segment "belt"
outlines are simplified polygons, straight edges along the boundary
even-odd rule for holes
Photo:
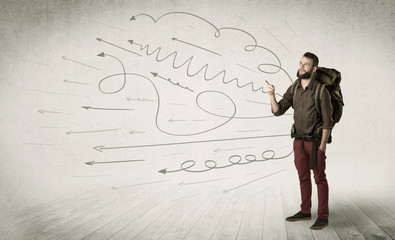
[[[292,133],[291,136],[293,138],[304,141],[311,141],[312,143],[312,151],[310,164],[310,168],[313,170],[314,170],[316,166],[317,154],[318,150],[318,146],[317,141],[320,140],[321,140],[321,136],[317,136],[305,135],[296,134]]]

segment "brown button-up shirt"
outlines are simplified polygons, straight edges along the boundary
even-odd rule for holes
[[[297,134],[306,135],[320,134],[322,129],[332,129],[334,125],[334,122],[332,118],[332,107],[330,94],[326,88],[324,89],[322,98],[320,104],[321,114],[316,110],[315,103],[315,90],[318,85],[317,81],[313,79],[305,89],[301,86],[300,81],[298,81],[296,89],[296,93],[292,104],[292,100],[291,91],[292,85],[288,88],[282,99],[279,102],[279,110],[273,114],[277,116],[284,114],[292,105],[294,109],[294,121],[295,131]]]

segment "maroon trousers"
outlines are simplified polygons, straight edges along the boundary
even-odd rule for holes
[[[293,144],[295,160],[294,161],[298,173],[300,185],[301,197],[301,209],[302,213],[309,214],[311,213],[311,202],[312,188],[311,177],[310,162],[313,142],[295,139]],[[318,147],[316,165],[314,170],[313,170],[315,182],[317,186],[318,204],[318,217],[328,219],[329,213],[328,202],[328,198],[329,190],[325,172],[326,165],[325,163],[326,157],[325,152],[323,152],[319,149],[320,141],[317,142]]]

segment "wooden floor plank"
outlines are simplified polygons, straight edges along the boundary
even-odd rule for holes
[[[239,232],[236,239],[261,239],[262,235],[262,231],[263,221],[265,206],[265,200],[266,192],[259,192],[257,193],[251,193],[249,197],[249,201],[247,203],[246,209],[240,228]]]
[[[90,213],[89,215],[91,215],[79,220],[81,222],[77,224],[78,227],[74,231],[70,231],[58,240],[73,239],[82,239],[87,236],[94,232],[113,220],[121,216],[126,213],[133,211],[136,207],[140,205],[149,199],[163,194],[163,191],[159,190],[152,189],[149,191],[141,191],[138,193],[136,191],[131,194],[122,193],[117,196],[122,199],[116,199],[102,211],[94,214]]]
[[[283,208],[280,189],[276,187],[269,189],[265,195],[265,206],[263,224],[263,228],[262,239],[286,239],[287,237]]]
[[[93,198],[90,198],[89,201],[81,203],[78,199],[70,199],[71,204],[61,205],[53,212],[47,216],[42,217],[41,221],[33,223],[31,227],[26,231],[25,236],[28,239],[42,239],[46,236],[50,236],[50,235],[55,233],[60,234],[58,228],[61,228],[62,226],[66,226],[72,221],[77,218],[86,214],[93,209],[99,208],[103,206],[112,200],[107,197],[102,200],[96,201],[92,201]],[[76,207],[73,206],[76,205]]]
[[[166,240],[185,239],[190,232],[197,223],[197,222],[203,215],[207,213],[208,209],[213,206],[218,199],[222,197],[223,193],[221,192],[212,192],[214,193],[207,192],[209,193],[204,193],[199,196],[199,198],[193,198],[183,199],[186,201],[190,201],[194,202],[193,207],[190,207],[166,232],[166,233],[161,236],[160,240]]]
[[[226,239],[236,239],[245,211],[247,202],[249,197],[248,190],[242,188],[242,189],[235,190],[235,194],[220,220],[215,230],[210,238],[211,240]]]
[[[186,240],[193,240],[198,239],[205,240],[209,239],[215,230],[223,215],[225,211],[228,207],[234,195],[234,192],[230,192],[226,193],[220,192],[219,198],[215,202],[198,220],[189,233],[185,237]]]
[[[203,198],[201,195],[196,195],[189,198],[183,198],[174,200],[174,205],[164,214],[163,214],[148,226],[135,237],[133,238],[134,240],[163,239],[182,239],[186,236],[178,236],[182,238],[178,238],[174,233],[177,232],[176,225],[177,221],[182,227],[186,222],[180,222],[180,219],[189,220],[192,216],[190,214],[197,210],[201,207],[208,204],[207,196]]]
[[[127,203],[132,205],[136,202],[142,201],[140,195],[143,191],[135,191],[135,194],[127,195],[122,194],[118,194],[119,192],[115,190],[111,190],[108,194],[108,198],[104,199],[93,199],[92,206],[88,207],[88,208],[78,212],[76,215],[69,219],[65,224],[57,225],[56,228],[52,228],[51,230],[44,233],[40,238],[41,240],[52,239],[76,239],[78,235],[84,236],[88,234],[88,229],[96,228],[94,223],[97,219],[104,218],[108,215],[124,210],[123,206]]]
[[[162,192],[153,196],[153,197],[147,199],[129,211],[128,211],[104,225],[84,238],[84,240],[92,239],[96,240],[107,239],[129,239],[133,236],[138,234],[146,225],[143,224],[148,224],[164,211],[174,204],[168,200],[177,190],[177,189],[173,187],[169,187],[168,189],[162,189]]]
[[[367,215],[353,202],[342,192],[338,192],[340,193],[336,193],[336,198],[338,201],[338,205],[340,205],[349,219],[362,235],[367,239],[391,239],[372,219],[371,217]]]
[[[387,235],[391,237],[391,239],[395,239],[395,219],[391,216],[387,212],[382,209],[386,207],[381,208],[381,203],[380,203],[376,201],[374,202],[367,198],[362,198],[354,199],[351,197],[347,196],[348,199],[352,202],[363,212],[373,220]],[[352,195],[355,196],[365,197],[365,196],[356,192],[353,192]]]
[[[59,199],[33,207],[23,210],[17,214],[17,224],[29,228],[29,226],[35,226],[39,224],[51,221],[53,217],[59,214],[66,213],[85,206],[91,203],[92,196],[98,194],[92,191],[88,191],[77,195],[65,198]]]
[[[330,225],[334,230],[336,232],[340,239],[349,240],[364,240],[365,238],[353,224],[349,218],[344,212],[348,210],[343,208],[338,202],[339,201],[335,193],[331,193],[330,198],[330,215],[329,217]]]

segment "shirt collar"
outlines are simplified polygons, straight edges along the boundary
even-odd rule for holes
[[[315,90],[316,86],[317,86],[318,82],[313,78],[309,84],[307,85],[306,89],[308,89]],[[301,81],[302,80],[298,79],[299,81],[297,83],[297,88],[301,87]]]

